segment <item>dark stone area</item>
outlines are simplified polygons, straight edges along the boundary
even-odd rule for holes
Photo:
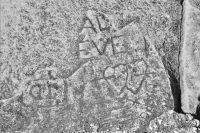
[[[179,0],[179,2],[182,6],[184,1],[184,0]]]
[[[181,97],[181,91],[179,79],[177,78],[175,74],[175,70],[173,69],[171,65],[165,58],[164,56],[162,60],[162,61],[166,70],[168,73],[170,82],[171,90],[174,101],[174,110],[175,112],[185,114],[182,109],[181,106],[182,108]]]
[[[172,69],[170,64],[169,63],[167,64],[163,59],[163,63],[165,67],[165,68],[167,71],[170,77],[169,80],[170,80],[170,84],[173,97],[174,101],[174,111],[178,113],[185,114],[187,114],[182,110],[181,106],[182,108],[181,99],[181,91],[179,79],[177,79],[174,73],[174,70]],[[200,104],[199,104],[196,110],[196,114],[191,114],[195,119],[200,120]],[[200,101],[200,95],[198,98],[198,101]]]
[[[191,115],[195,118],[195,119],[200,120],[200,104],[199,104],[196,109],[196,114]]]
[[[199,121],[200,119],[200,104],[199,104],[196,111],[196,117]]]
[[[168,73],[170,77],[170,79],[169,77],[170,81],[171,89],[174,101],[174,111],[176,111],[178,113],[183,113],[182,109],[181,108],[181,93],[180,84],[178,80],[173,73],[169,70],[168,69]]]

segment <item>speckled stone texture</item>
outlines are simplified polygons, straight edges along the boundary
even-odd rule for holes
[[[173,72],[175,77],[179,79],[178,67],[180,42],[181,6],[176,0],[159,0],[128,0],[124,1],[118,0],[1,0],[1,38],[0,61],[1,72],[0,87],[0,132],[5,133],[134,133],[140,133],[147,132],[154,120],[166,112],[173,109],[175,104],[172,95],[168,71]]]
[[[200,125],[198,120],[195,120],[191,115],[187,115],[179,114],[173,111],[169,111],[162,114],[162,115],[151,121],[150,126],[149,124],[149,129],[148,131],[152,133],[198,133],[200,132],[200,128],[197,127]]]

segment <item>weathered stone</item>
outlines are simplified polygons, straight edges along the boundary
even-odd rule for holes
[[[11,132],[16,133],[130,133],[134,132],[139,133],[158,130],[151,126],[161,119],[170,126],[162,125],[163,130],[157,125],[161,133],[165,131],[165,127],[168,132],[168,128],[174,126],[178,128],[169,131],[174,131],[178,129],[189,132],[192,127],[198,126],[199,121],[186,122],[188,118],[182,120],[186,128],[177,122],[179,115],[175,113],[169,114],[169,110],[179,110],[180,102],[178,97],[179,95],[176,90],[180,89],[179,84],[179,58],[181,35],[181,16],[182,9],[180,3],[176,0],[141,0],[128,0],[124,1],[118,0],[58,0],[24,0],[20,1],[10,0],[3,0],[1,7],[1,35],[0,64],[1,68],[0,91],[0,132],[7,133]],[[189,3],[195,8],[194,16],[198,16],[198,0]],[[193,21],[191,23],[198,27],[197,21],[198,17],[192,17]],[[199,54],[193,53],[194,60],[188,60],[188,62],[197,60]],[[193,83],[198,86],[195,80],[187,80],[187,84]],[[181,77],[181,81],[186,80],[185,77],[191,78],[191,75]],[[189,100],[184,103],[183,109],[188,106]],[[181,70],[185,67],[184,60],[182,62]],[[194,110],[198,102],[194,101],[195,107],[190,109]],[[182,97],[189,97],[185,92]],[[197,93],[191,91],[195,96],[197,99]],[[181,58],[185,54],[183,49]],[[186,71],[181,71],[182,76]],[[193,26],[190,32],[194,30]]]
[[[160,116],[152,121],[151,122],[149,126],[149,132],[166,133],[178,133],[182,132],[189,133],[199,133],[200,129],[198,126],[199,121],[194,119],[188,119],[187,116],[183,115],[184,114],[179,114],[171,110],[171,111],[166,112],[164,113]],[[189,117],[191,117],[190,115]]]
[[[180,60],[180,72],[181,76],[180,83],[182,91],[182,107],[183,111],[187,113],[198,114],[199,110],[197,110],[197,107],[200,102],[199,100],[200,94],[200,71],[199,67],[200,61],[200,24],[200,10],[196,7],[198,7],[198,2],[196,1],[185,0],[184,3],[184,9],[183,30],[183,35],[181,51]]]

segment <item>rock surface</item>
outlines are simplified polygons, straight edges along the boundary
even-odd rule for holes
[[[200,132],[200,128],[198,128],[199,124],[199,121],[194,119],[193,118],[191,115],[187,115],[179,114],[171,110],[171,111],[166,112],[164,113],[160,116],[152,121],[151,122],[149,126],[149,130],[147,131],[154,133],[198,133]]]
[[[179,72],[179,56],[181,37],[181,16],[182,9],[180,4],[175,0],[141,0],[71,0],[2,0],[1,5],[1,27],[0,72],[1,77],[0,82],[0,132],[5,133],[132,133],[157,132],[157,128],[154,128],[155,123],[162,118],[163,123],[168,123],[169,126],[161,125],[167,130],[174,125],[174,129],[168,131],[175,131],[179,129],[185,131],[192,131],[193,126],[180,115],[169,110],[178,110],[180,102],[176,92],[180,77]],[[177,117],[181,117],[186,126],[185,128],[177,122]],[[191,4],[198,6],[198,1],[195,1]],[[159,127],[159,132],[165,132],[165,129],[161,130]],[[187,99],[184,106],[188,104]]]
[[[181,50],[180,61],[180,70],[181,78],[180,83],[182,91],[182,108],[184,112],[189,113],[195,114],[196,113],[198,104],[200,104],[200,24],[200,14],[199,3],[200,2],[196,1],[185,0],[184,3],[184,8],[183,29],[183,37]]]

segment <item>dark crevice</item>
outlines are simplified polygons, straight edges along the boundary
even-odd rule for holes
[[[199,103],[196,110],[196,113],[193,117],[196,119],[200,120],[200,96],[199,94],[198,99]]]
[[[181,49],[181,45],[184,45],[182,44],[183,40],[183,37],[182,39],[183,33],[182,34],[183,30],[183,18],[184,18],[183,14],[184,16],[183,11],[183,1],[185,0],[179,0],[179,2],[181,6],[181,17],[179,31],[179,45],[180,43],[179,47],[178,60],[178,70],[179,72],[180,68],[180,61]],[[179,75],[178,80],[179,82],[180,80],[180,74],[178,71],[179,74],[177,75]]]
[[[184,0],[179,0],[180,5],[183,5]]]
[[[168,72],[170,82],[171,90],[174,102],[174,111],[178,113],[186,115],[187,114],[189,113],[185,113],[182,109],[181,96],[180,77],[180,73],[178,71],[178,76],[174,75],[176,74],[176,71],[172,68],[171,64],[166,58],[166,57],[161,56],[159,52],[158,52],[162,59],[162,61],[166,71]],[[183,28],[182,30],[183,16],[183,4],[184,0],[178,0],[179,4],[182,6],[180,27],[179,31],[180,29],[180,39],[179,37],[180,42],[178,43],[182,44],[182,36]],[[196,109],[196,113],[194,114],[189,114],[192,115],[194,119],[196,119],[200,121],[200,95],[197,100],[199,101],[199,103]],[[181,46],[179,46],[178,62],[180,63],[180,58]],[[180,65],[179,63],[177,67],[178,69],[179,70]],[[163,45],[165,43],[164,41]]]
[[[167,68],[166,66],[166,62],[164,65],[166,70],[167,70],[169,77],[171,89],[174,102],[174,111],[178,113],[185,114],[185,115],[188,114],[184,112],[181,107],[182,107],[181,98],[181,92],[180,83],[178,79],[176,78],[175,73],[171,68],[170,64],[169,63]],[[196,109],[196,114],[190,114],[192,115],[194,119],[196,119],[200,121],[200,104],[199,104]],[[198,100],[200,100],[200,96],[199,95]]]
[[[170,83],[172,94],[174,101],[174,111],[178,113],[184,113],[182,109],[181,108],[182,104],[181,103],[181,91],[180,84],[178,80],[174,74],[175,73],[173,73],[169,70],[168,69],[168,73],[170,77],[170,79],[169,77]]]
[[[191,114],[194,118],[195,119],[199,120],[200,122],[200,105],[199,103],[196,109],[196,114]]]
[[[196,112],[197,113],[193,116],[194,118],[199,120],[200,122],[200,103],[197,107]]]
[[[180,78],[179,68],[180,66],[180,61],[179,57],[180,59],[181,46],[179,46],[178,61],[179,63],[178,64],[176,72],[171,65],[171,64],[166,57],[162,57],[162,61],[166,70],[168,73],[170,82],[171,90],[174,102],[174,111],[178,113],[185,114],[182,109],[181,96]],[[183,1],[185,0],[177,0],[182,7],[181,13],[181,17],[179,31],[180,35],[179,33],[179,44],[181,44],[182,40],[182,31],[183,15]],[[177,69],[178,71],[178,75],[176,75]],[[172,15],[173,17],[173,14]]]

